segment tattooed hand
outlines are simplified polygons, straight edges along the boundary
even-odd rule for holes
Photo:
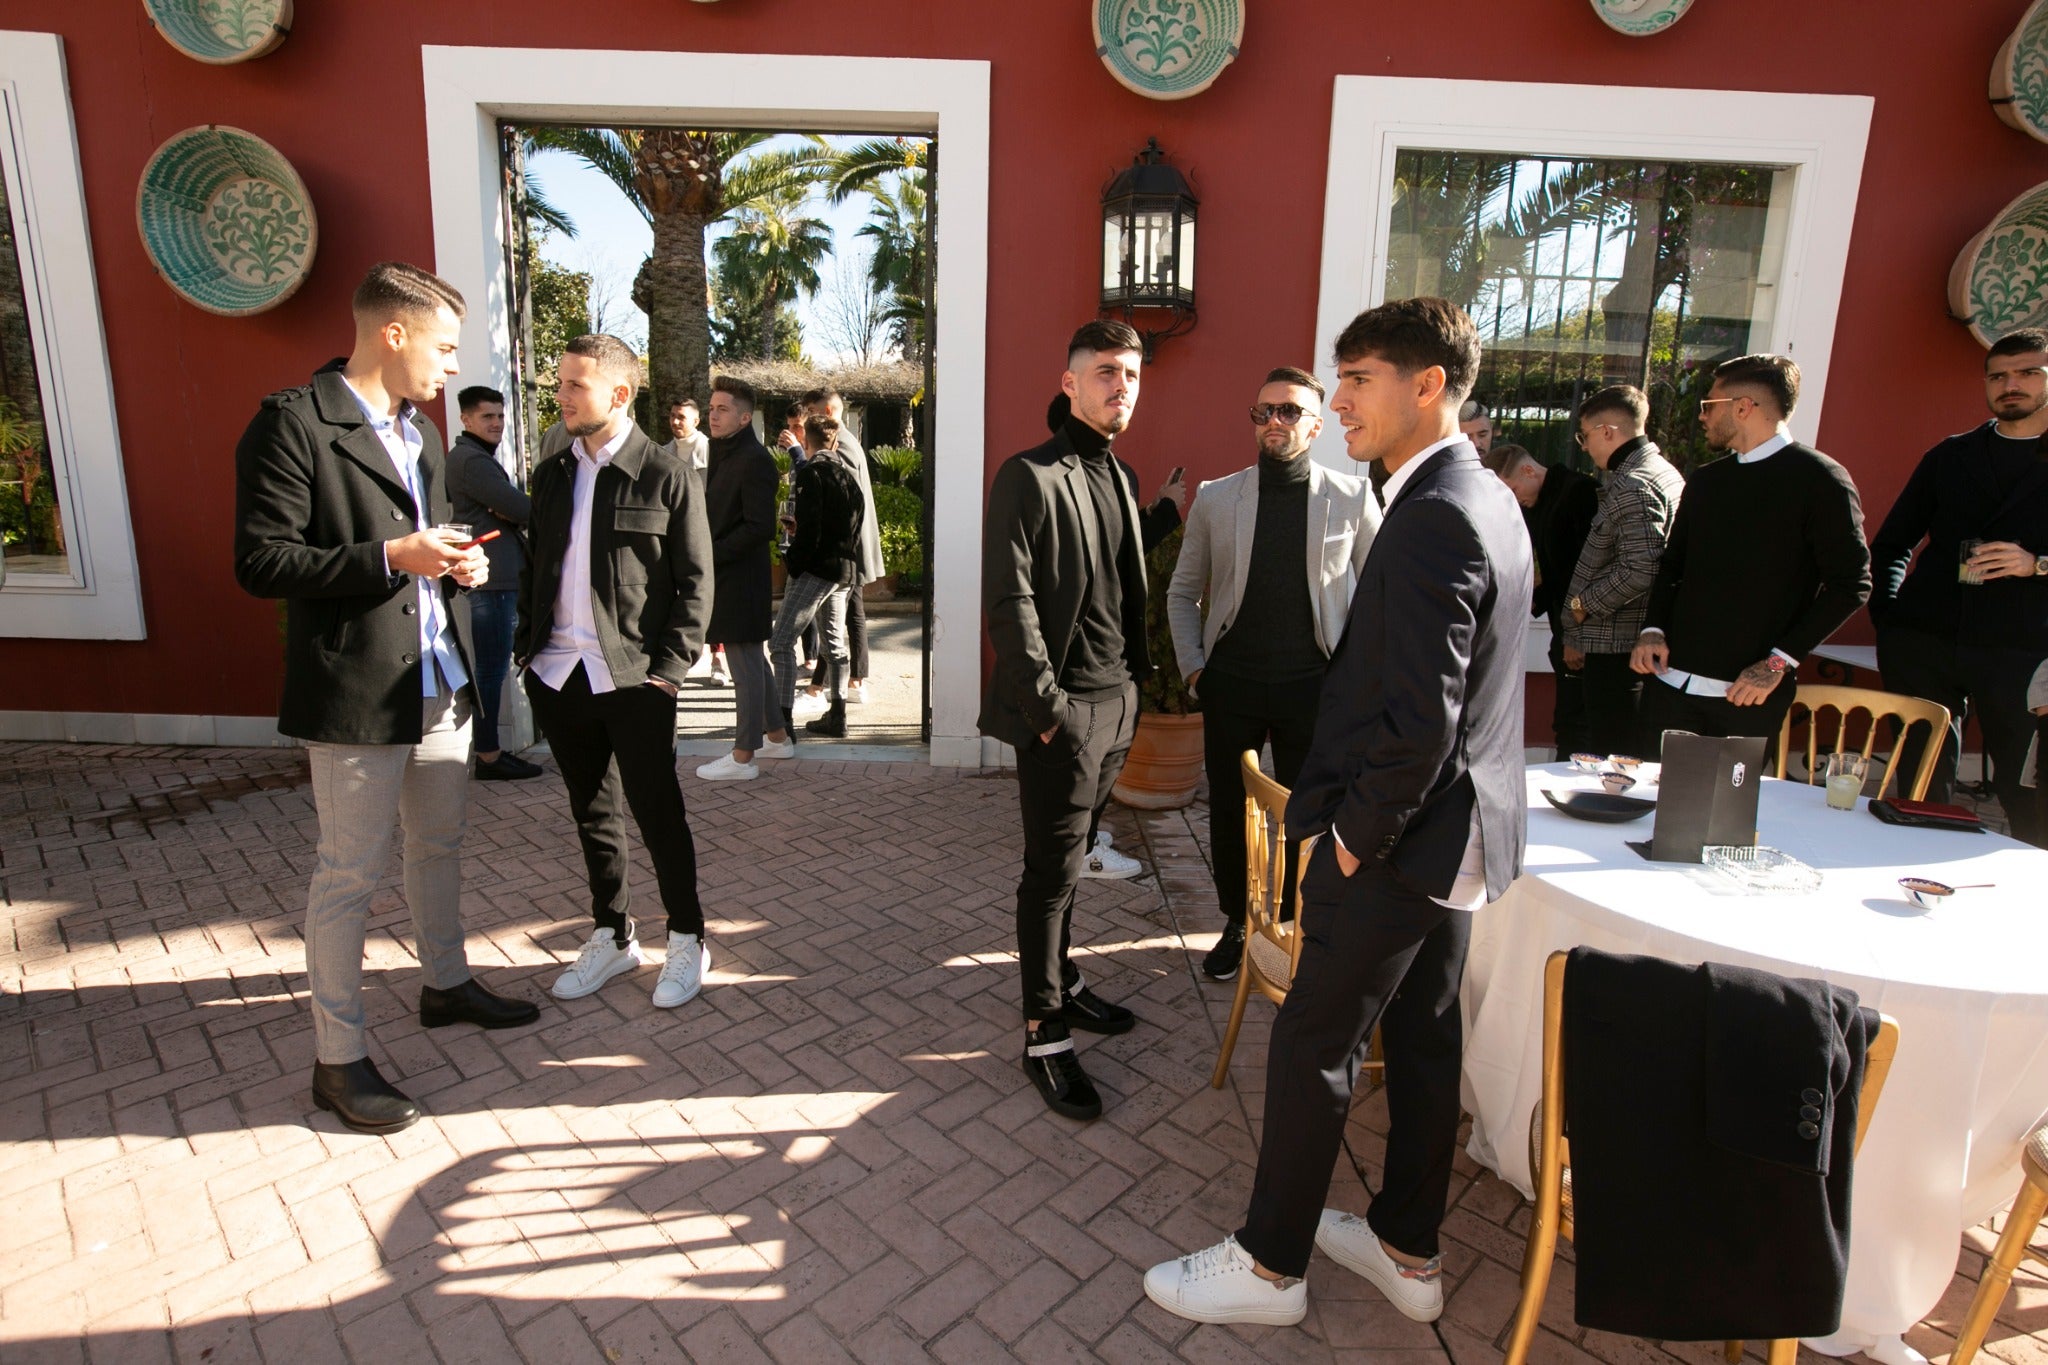
[[[1766,700],[1787,672],[1783,668],[1773,669],[1773,658],[1767,658],[1745,668],[1729,687],[1727,699],[1731,704],[1739,706],[1759,705]]]

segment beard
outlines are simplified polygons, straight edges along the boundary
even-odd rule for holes
[[[608,419],[601,418],[572,423],[565,421],[565,428],[572,437],[580,439],[594,435],[604,430],[608,423]]]
[[[2048,398],[2036,399],[2026,394],[2010,394],[1994,400],[1991,405],[1992,410],[1999,419],[2010,421],[2023,421],[2036,415],[2048,406]]]

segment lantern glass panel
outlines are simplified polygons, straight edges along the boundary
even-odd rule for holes
[[[1179,221],[1179,239],[1177,253],[1177,292],[1182,301],[1192,301],[1195,281],[1195,220],[1192,214],[1185,214]]]
[[[1102,293],[1105,300],[1118,296],[1122,292],[1124,265],[1128,252],[1124,220],[1120,213],[1112,211],[1104,218],[1102,257]]]

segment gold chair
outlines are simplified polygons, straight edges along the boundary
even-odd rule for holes
[[[1245,920],[1247,940],[1230,1017],[1212,1079],[1212,1088],[1223,1088],[1250,992],[1254,988],[1276,1005],[1285,1002],[1301,953],[1301,900],[1296,887],[1292,919],[1281,916],[1286,887],[1285,807],[1290,792],[1260,769],[1257,751],[1246,750],[1239,760],[1246,792],[1244,819],[1247,865]],[[1376,1029],[1364,1068],[1375,1073],[1383,1072]],[[1300,845],[1299,863],[1304,869],[1314,842],[1311,838]]]
[[[1562,1029],[1567,951],[1552,952],[1545,965],[1541,1097],[1532,1119],[1531,1144],[1536,1197],[1522,1275],[1521,1297],[1505,1354],[1504,1365],[1525,1365],[1538,1325],[1558,1238],[1573,1238],[1570,1159],[1564,1128],[1564,1075]],[[1868,1044],[1855,1141],[1859,1150],[1872,1119],[1897,1048],[1898,1025],[1890,1016],[1881,1016],[1880,1030]],[[1768,1365],[1794,1365],[1799,1343],[1794,1337],[1769,1342]],[[1724,1351],[1727,1361],[1740,1362],[1744,1344],[1728,1342]],[[1960,1357],[1950,1365],[1965,1365]]]
[[[1806,750],[1807,783],[1812,784],[1825,764],[1818,757],[1821,711],[1834,710],[1837,716],[1833,753],[1852,751],[1846,741],[1851,717],[1859,711],[1870,718],[1860,753],[1867,762],[1873,753],[1880,719],[1889,719],[1894,725],[1893,747],[1876,796],[1883,797],[1890,788],[1908,726],[1924,722],[1932,728],[1910,788],[1902,780],[1897,794],[1924,801],[1952,715],[1939,703],[1900,694],[1847,686],[1799,684],[1793,706],[1788,710],[1777,741],[1776,777],[1785,778],[1794,716],[1804,708],[1807,717]]]
[[[1987,1264],[1950,1358],[1950,1365],[1968,1365],[1984,1341],[1994,1317],[2008,1291],[2014,1270],[2022,1258],[2030,1256],[2039,1262],[2048,1263],[2048,1256],[2032,1248],[2030,1241],[2048,1208],[2048,1126],[2032,1131],[2021,1149],[2023,1184],[2007,1216],[2007,1223]]]

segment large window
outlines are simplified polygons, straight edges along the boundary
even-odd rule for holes
[[[0,175],[0,550],[4,550],[7,576],[42,575],[73,578],[64,536],[62,506],[69,498],[61,496],[38,378],[38,365],[22,277],[21,244],[17,239],[7,175]]]
[[[1475,394],[1493,414],[1497,440],[1519,443],[1548,461],[1585,460],[1572,443],[1572,411],[1587,394],[1607,384],[1632,383],[1651,396],[1653,428],[1668,453],[1688,468],[1707,455],[1694,416],[1719,360],[1771,346],[1773,293],[1778,262],[1772,204],[1779,167],[1753,164],[1605,160],[1408,148],[1396,155],[1383,296],[1440,295],[1466,308],[1481,330],[1485,355]]]

